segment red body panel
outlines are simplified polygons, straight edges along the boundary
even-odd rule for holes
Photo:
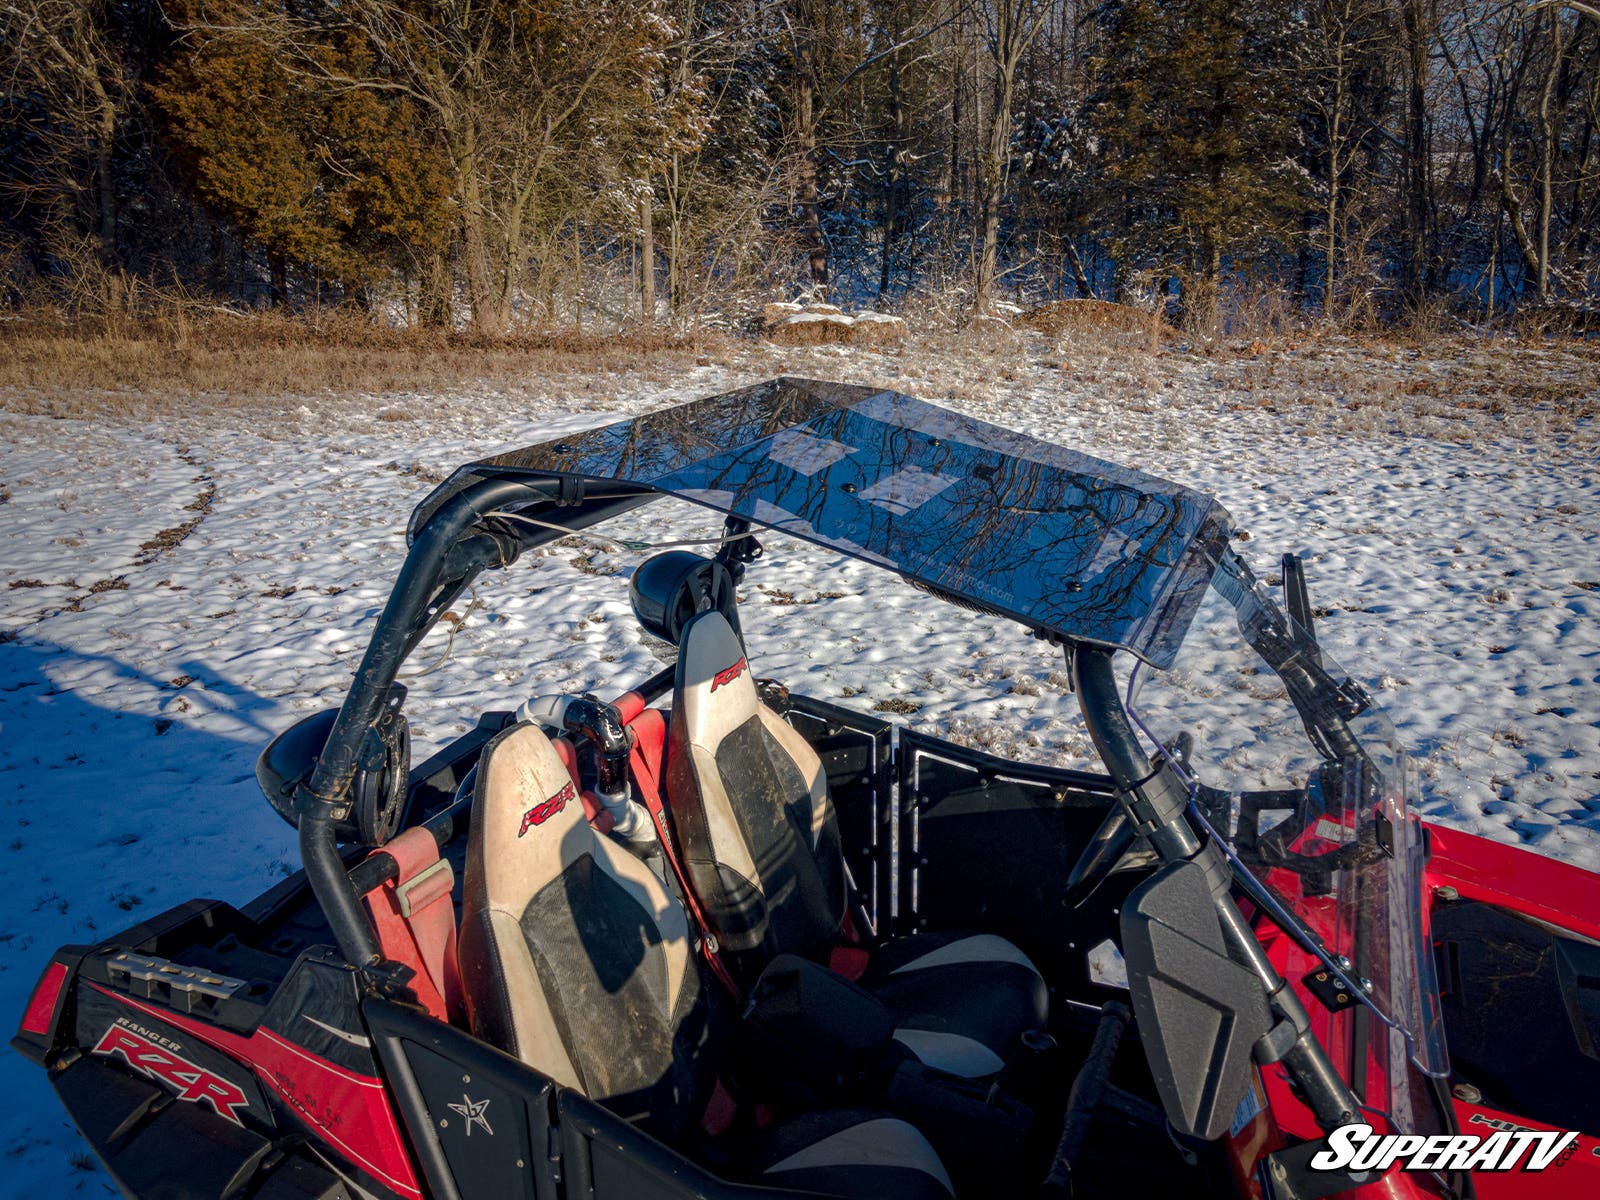
[[[422,1190],[381,1079],[360,1075],[320,1057],[263,1026],[247,1037],[163,1008],[149,1005],[129,996],[90,983],[101,995],[185,1032],[250,1067],[258,1080],[281,1098],[318,1137],[378,1181],[402,1196],[421,1198]]]
[[[1600,876],[1510,845],[1430,825],[1431,849],[1424,898],[1431,905],[1436,888],[1454,887],[1461,897],[1493,903],[1592,938],[1600,939]],[[1309,1110],[1292,1094],[1283,1068],[1272,1065],[1260,1072],[1266,1107],[1228,1139],[1229,1159],[1241,1195],[1259,1200],[1263,1193],[1255,1174],[1260,1158],[1290,1141],[1319,1138],[1320,1132]],[[1473,1181],[1479,1200],[1575,1200],[1600,1195],[1600,1138],[1583,1132],[1561,1160],[1544,1172],[1474,1172]],[[1314,1034],[1328,1047],[1336,1065],[1348,1060],[1346,1016],[1331,1013],[1299,984],[1315,961],[1264,920],[1257,925],[1257,934],[1277,970],[1292,983],[1309,1013]],[[1407,1173],[1395,1168],[1378,1181],[1339,1195],[1354,1200],[1424,1200],[1437,1194],[1427,1173]],[[1473,1116],[1531,1130],[1551,1129],[1549,1125],[1454,1099],[1455,1116],[1463,1132],[1474,1132]],[[1381,1078],[1384,1066],[1369,1052],[1368,1078]],[[1387,1131],[1381,1115],[1368,1112],[1368,1121],[1380,1132]],[[1515,1023],[1518,1014],[1507,1013],[1508,1026]]]
[[[1523,849],[1461,832],[1430,825],[1431,854],[1426,877],[1430,887],[1454,886],[1462,897],[1500,905],[1600,941],[1600,875]]]

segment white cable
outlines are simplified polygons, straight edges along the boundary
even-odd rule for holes
[[[500,512],[493,515],[509,520],[518,521],[571,536],[588,536],[594,540],[610,542],[629,550],[636,551],[663,550],[715,544],[720,545],[755,536],[755,530],[731,535],[653,543],[628,540],[592,534],[585,530],[575,529],[516,513]]]

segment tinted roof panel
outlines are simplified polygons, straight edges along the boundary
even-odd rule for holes
[[[495,456],[460,471],[418,510],[420,520],[446,496],[489,469],[632,483],[681,497],[885,567],[917,583],[1052,634],[1126,648],[1161,666],[1172,659],[1227,537],[1231,519],[1215,501],[1195,491],[888,391],[785,378]]]

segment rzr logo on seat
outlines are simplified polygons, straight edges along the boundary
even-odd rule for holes
[[[719,687],[730,683],[741,675],[747,668],[747,658],[741,657],[735,664],[715,674],[711,683],[710,691],[714,692]]]
[[[232,1082],[204,1069],[159,1043],[158,1035],[133,1028],[120,1022],[108,1028],[93,1050],[95,1054],[122,1057],[132,1070],[163,1083],[176,1090],[179,1099],[192,1103],[207,1102],[218,1115],[240,1125],[239,1112],[248,1108],[249,1102],[242,1090]]]
[[[518,834],[519,838],[526,834],[530,828],[542,824],[553,816],[561,812],[574,795],[573,785],[569,782],[559,792],[530,809],[523,815]]]

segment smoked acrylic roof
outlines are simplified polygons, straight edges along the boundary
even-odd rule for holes
[[[507,474],[625,484],[682,498],[880,566],[953,600],[1004,615],[1044,634],[1127,649],[1157,666],[1170,664],[1228,539],[1232,518],[1215,500],[1195,491],[890,391],[786,377],[490,457],[460,469],[417,508],[413,530],[449,496],[479,477]]]

